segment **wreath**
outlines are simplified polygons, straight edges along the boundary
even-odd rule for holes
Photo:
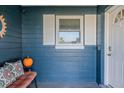
[[[0,31],[0,38],[3,38],[5,36],[7,25],[5,21],[5,19],[3,15],[0,15],[1,28]]]

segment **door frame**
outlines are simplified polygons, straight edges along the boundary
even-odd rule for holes
[[[109,40],[109,13],[110,13],[116,9],[116,8],[120,7],[120,5],[116,5],[114,6],[113,6],[106,11],[105,12],[105,24],[104,22],[105,27],[104,40],[104,85],[108,85],[108,64],[109,60],[108,59],[108,54],[107,56],[108,52]]]

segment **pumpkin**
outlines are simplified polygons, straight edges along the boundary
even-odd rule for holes
[[[33,63],[33,59],[28,57],[23,60],[23,65],[26,67],[31,67]]]

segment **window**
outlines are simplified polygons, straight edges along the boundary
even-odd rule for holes
[[[122,9],[116,16],[114,22],[115,23],[121,23],[119,22],[124,21],[124,9]]]
[[[82,48],[80,49],[84,48],[83,43],[83,18],[82,14],[81,16],[66,16],[62,15],[64,16],[56,16],[56,48],[67,48],[71,49],[69,48],[75,48],[73,49],[78,48]]]
[[[54,48],[63,49],[82,49],[84,48],[84,44],[87,45],[96,45],[96,14],[92,14],[78,15],[63,15],[47,14],[43,14],[43,45],[45,46],[52,45],[56,47]],[[124,12],[121,13],[124,15]],[[85,32],[84,30],[85,27]],[[83,24],[84,23],[86,24]]]

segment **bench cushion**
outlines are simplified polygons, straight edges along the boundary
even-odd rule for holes
[[[19,80],[17,80],[12,84],[7,88],[26,88],[29,84],[30,86],[30,84],[34,79],[36,77],[37,73],[32,71],[27,71],[29,72],[25,72],[24,75],[19,78],[17,79]]]

